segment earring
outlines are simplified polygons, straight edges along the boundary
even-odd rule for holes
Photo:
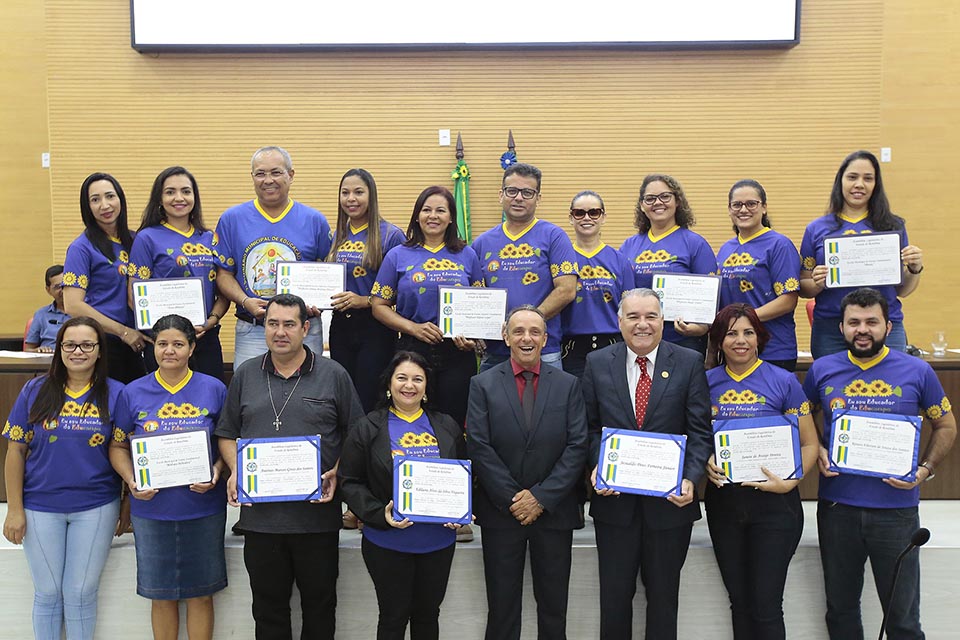
[[[425,393],[422,399],[422,403],[426,403],[428,400],[427,396]]]
[[[388,391],[387,389],[386,393],[386,397],[388,400],[391,399],[392,395],[389,389]]]

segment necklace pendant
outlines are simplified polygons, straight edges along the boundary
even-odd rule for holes
[[[278,415],[273,422],[276,431],[279,431],[282,424],[282,423]]]

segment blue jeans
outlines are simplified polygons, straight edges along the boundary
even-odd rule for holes
[[[826,318],[824,319],[815,319],[811,328],[811,335],[810,348],[814,359],[834,353],[846,351],[848,349],[840,328],[840,318]],[[904,351],[907,343],[905,330],[902,322],[894,321],[890,333],[886,338],[885,343],[890,349]]]
[[[480,362],[479,372],[481,373],[499,364],[508,360],[509,356],[503,357],[495,356],[486,352]],[[547,354],[541,354],[541,363],[554,367],[562,371],[563,367],[561,357],[561,351]]]
[[[869,556],[879,598],[887,617],[887,637],[891,640],[922,640],[925,636],[921,630],[919,614],[920,594],[920,574],[919,551],[911,551],[904,560],[892,602],[887,600],[897,556],[910,542],[911,536],[920,526],[917,508],[879,509],[856,507],[820,500],[818,504],[818,532],[827,603],[826,621],[831,640],[862,640],[864,636],[861,617],[860,603],[864,580],[864,563]]]
[[[118,521],[119,503],[118,499],[105,505],[84,511],[69,513],[52,513],[26,509],[26,533],[23,543],[27,561],[35,587],[33,614],[34,635],[37,640],[60,640],[62,627],[66,622],[66,636],[71,640],[93,640],[97,614],[97,595],[101,573],[104,567]]]
[[[234,371],[245,360],[261,356],[268,350],[265,337],[265,330],[263,326],[251,323],[238,318],[235,327],[235,334]],[[310,348],[319,358],[323,353],[322,325],[320,316],[308,318],[310,324],[307,336],[304,340],[304,344]]]

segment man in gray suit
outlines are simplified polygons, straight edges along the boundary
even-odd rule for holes
[[[542,366],[540,355],[547,340],[546,323],[543,313],[531,305],[524,305],[510,311],[502,335],[510,351],[510,359],[472,378],[466,423],[468,455],[472,461],[476,484],[472,503],[481,532],[488,610],[486,633],[487,640],[512,640],[520,638],[522,586],[525,558],[529,545],[535,598],[537,602],[539,638],[564,638],[571,559],[572,530],[583,526],[574,487],[582,478],[587,448],[587,429],[580,380],[554,367]]]
[[[681,495],[665,499],[603,490],[592,497],[590,513],[594,520],[599,562],[601,639],[630,639],[632,627],[632,604],[639,572],[646,591],[646,640],[676,639],[680,573],[688,550],[693,522],[702,516],[694,487],[704,473],[705,464],[713,448],[709,396],[702,355],[694,351],[661,341],[663,326],[662,306],[656,293],[649,289],[635,289],[625,292],[618,310],[620,329],[625,341],[589,354],[583,379],[583,388],[588,419],[590,452],[588,462],[594,487],[602,428],[638,429],[651,432],[687,435]]]

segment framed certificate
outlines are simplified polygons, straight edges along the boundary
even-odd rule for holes
[[[472,479],[471,461],[465,460],[397,456],[393,459],[394,467],[393,499],[394,503],[393,516],[396,520],[408,519],[414,522],[470,524],[472,517]]]
[[[722,469],[730,482],[763,481],[768,479],[761,470],[761,466],[783,479],[798,479],[803,477],[802,462],[799,437],[799,425],[797,415],[786,414],[781,416],[717,420],[713,424],[716,465]]]
[[[132,286],[137,330],[149,330],[157,320],[167,315],[174,314],[186,317],[194,326],[201,326],[206,322],[207,314],[205,307],[203,291],[203,280],[199,278],[175,278],[169,279],[134,280]]]
[[[198,429],[165,433],[134,436],[130,438],[130,446],[135,478],[138,490],[155,489],[210,482],[212,478],[210,436],[206,430]]]
[[[883,478],[890,477],[914,483],[919,450],[922,419],[918,416],[913,416],[848,410],[834,412],[829,450],[830,470],[842,473],[870,476]]]
[[[652,288],[660,298],[663,308],[664,320],[671,321],[681,318],[686,322],[709,324],[713,322],[717,312],[721,279],[717,276],[669,273],[653,273]]]
[[[828,269],[826,284],[827,288],[890,285],[900,285],[902,278],[902,269],[900,235],[894,232],[829,237],[824,240],[824,259]]]
[[[299,262],[277,262],[277,292],[297,295],[303,299],[307,306],[314,306],[320,309],[332,309],[331,296],[346,290],[346,278],[345,265],[341,263],[311,262],[297,261]]]
[[[298,501],[319,499],[321,494],[321,435],[272,438],[238,439],[237,477],[238,502],[245,503]]]
[[[441,329],[444,337],[452,337],[462,335],[468,338],[491,340],[502,340],[502,327],[506,315],[507,289],[473,287],[439,287],[439,317]]]
[[[632,430],[615,429],[604,427],[602,431],[600,452],[598,461],[596,485],[598,489],[612,489],[620,492],[663,497],[682,494],[682,478],[687,436]]]

